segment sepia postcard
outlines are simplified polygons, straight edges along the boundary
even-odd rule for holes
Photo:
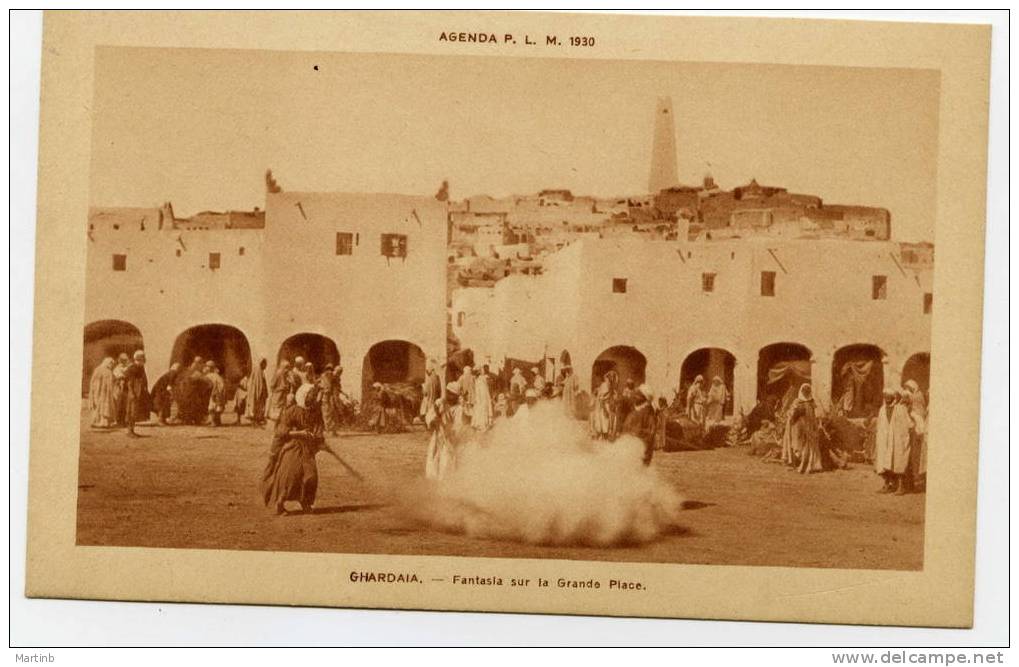
[[[26,595],[55,597],[967,627],[972,623],[990,30],[989,26],[807,20],[482,12],[48,12],[44,21]]]

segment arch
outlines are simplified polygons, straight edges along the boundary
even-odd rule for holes
[[[757,400],[772,400],[777,402],[780,407],[794,398],[800,384],[811,381],[811,363],[812,351],[802,344],[787,342],[779,342],[760,348],[758,356],[757,381]]]
[[[851,344],[838,349],[834,354],[832,368],[831,398],[833,406],[838,406],[845,416],[853,418],[873,416],[877,414],[881,404],[884,385],[883,350],[875,345],[867,344]]]
[[[733,415],[733,393],[736,359],[732,353],[722,348],[699,348],[686,356],[681,366],[679,388],[679,395],[685,399],[687,390],[698,375],[704,377],[704,387],[705,391],[709,388],[714,377],[721,377],[727,390],[727,399],[724,406],[723,412],[725,416]]]
[[[620,383],[624,383],[628,380],[632,380],[637,386],[645,382],[645,377],[647,361],[645,356],[638,350],[631,346],[620,345],[607,348],[596,358],[592,366],[592,392],[596,390],[604,375],[610,370],[614,370],[618,373]]]
[[[369,396],[371,387],[374,382],[380,382],[386,384],[399,384],[406,383],[418,386],[425,381],[426,357],[422,349],[416,344],[404,340],[388,339],[374,344],[365,355],[362,368],[362,397]]]
[[[211,360],[215,362],[226,382],[228,395],[232,395],[232,390],[240,380],[250,374],[252,365],[250,346],[244,333],[235,327],[223,324],[202,324],[190,327],[177,336],[173,346],[170,363],[180,363],[183,368],[190,365],[196,356],[200,356],[206,361]]]
[[[321,372],[328,363],[334,366],[340,365],[341,357],[337,345],[333,340],[321,334],[302,332],[289,337],[281,345],[277,357],[277,364],[284,359],[292,361],[299,355],[312,364],[317,372]]]
[[[930,371],[930,354],[926,352],[919,352],[908,358],[903,367],[901,380],[904,385],[909,380],[915,380],[925,395],[929,395]]]
[[[131,355],[136,351],[144,348],[143,336],[138,328],[129,322],[118,320],[99,320],[88,324],[84,327],[82,381],[82,397],[87,396],[92,373],[105,357],[117,358],[122,352]]]

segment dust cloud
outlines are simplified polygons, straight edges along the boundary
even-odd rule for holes
[[[459,445],[455,472],[441,481],[433,482],[415,499],[412,511],[420,519],[435,528],[482,538],[504,539],[546,545],[620,546],[650,542],[676,524],[682,500],[673,486],[661,478],[653,466],[642,465],[643,445],[638,439],[626,435],[613,442],[591,441],[585,423],[566,417],[559,402],[543,402],[529,408],[523,406],[512,418],[499,420],[490,432],[477,434]]]

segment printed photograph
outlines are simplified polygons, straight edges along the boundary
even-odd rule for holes
[[[930,382],[940,78],[936,70],[653,61],[167,48],[99,47],[95,51],[89,206],[80,212],[86,246],[76,544],[90,546],[450,556],[915,571],[924,568],[925,491]]]

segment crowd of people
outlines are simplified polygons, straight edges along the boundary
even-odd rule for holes
[[[428,479],[443,479],[455,468],[458,447],[478,434],[490,430],[497,419],[513,417],[523,406],[532,406],[541,400],[559,400],[567,414],[575,418],[575,406],[578,395],[577,379],[568,363],[562,367],[554,383],[548,383],[537,367],[531,368],[529,382],[519,367],[513,369],[503,392],[503,383],[484,364],[477,372],[469,364],[460,370],[458,378],[447,383],[443,389],[439,375],[440,367],[431,359],[427,367],[419,416],[430,434],[426,457],[425,474]]]
[[[89,385],[88,405],[93,429],[126,429],[128,436],[137,437],[134,425],[156,415],[160,425],[183,424],[221,426],[227,406],[232,405],[236,422],[258,427],[274,422],[269,458],[260,482],[264,502],[278,513],[289,500],[311,508],[317,485],[316,452],[329,449],[324,437],[359,423],[377,432],[405,431],[411,422],[422,423],[429,434],[425,471],[428,479],[442,479],[456,467],[457,446],[492,428],[497,419],[512,417],[521,407],[555,399],[570,418],[583,419],[585,411],[592,439],[612,441],[623,435],[635,436],[644,446],[643,464],[649,465],[656,450],[668,449],[669,422],[679,422],[705,435],[719,428],[731,433],[730,443],[749,445],[748,452],[806,474],[844,467],[855,455],[872,464],[882,481],[881,493],[907,494],[925,486],[927,401],[917,382],[909,379],[899,391],[885,390],[878,414],[861,428],[840,412],[841,402],[834,402],[831,414],[824,414],[815,401],[810,383],[802,383],[780,402],[765,396],[748,415],[726,421],[726,405],[731,396],[725,382],[716,375],[708,387],[700,374],[670,402],[655,395],[649,385],[620,380],[617,370],[606,371],[587,402],[569,363],[563,363],[554,381],[548,383],[538,367],[530,368],[530,380],[518,366],[506,378],[493,375],[486,364],[478,370],[464,365],[456,379],[444,384],[440,376],[447,368],[430,359],[423,384],[412,392],[375,382],[365,412],[342,390],[342,367],[328,364],[319,372],[305,358],[282,359],[268,382],[265,359],[238,381],[230,397],[217,363],[196,356],[186,368],[175,362],[149,389],[143,351],[106,358],[93,370]],[[854,430],[861,431],[858,446],[847,446]]]
[[[902,495],[923,489],[926,483],[927,429],[928,408],[926,396],[915,380],[907,380],[899,390],[885,389],[876,415],[869,418],[849,419],[842,401],[835,401],[827,414],[816,403],[810,383],[801,383],[793,400],[779,400],[774,397],[764,397],[746,417],[734,424],[734,431],[751,454],[761,456],[764,460],[782,463],[791,469],[806,474],[847,467],[851,461],[870,463],[883,482],[879,492]]]
[[[908,380],[899,391],[884,391],[884,401],[876,418],[875,441],[873,460],[875,470],[882,478],[884,483],[879,492],[886,493],[906,494],[926,487],[927,457],[926,429],[928,415],[926,397],[915,380]]]
[[[137,350],[131,358],[125,353],[121,353],[115,361],[112,357],[105,358],[94,370],[90,379],[88,400],[92,427],[99,429],[126,428],[128,436],[137,437],[134,427],[137,422],[143,422],[149,419],[149,395],[147,379],[144,366],[145,362],[144,350]]]
[[[198,425],[223,426],[228,407],[233,411],[235,424],[264,427],[269,419],[276,420],[294,400],[299,389],[305,385],[317,385],[321,396],[320,408],[325,430],[334,434],[353,419],[355,404],[342,389],[342,367],[328,364],[319,372],[300,356],[292,360],[281,360],[269,383],[266,378],[267,360],[262,358],[249,374],[238,379],[230,388],[215,361],[196,356],[186,368],[176,361],[148,388],[144,351],[138,349],[131,358],[124,352],[115,360],[108,356],[93,371],[89,386],[88,403],[91,427],[99,430],[126,428],[129,435],[136,435],[133,424],[149,421],[153,413],[160,425]]]
[[[457,379],[447,383],[443,392],[434,366],[429,367],[421,409],[421,416],[430,434],[426,465],[426,477],[440,480],[455,467],[457,446],[491,428],[495,420],[514,416],[521,407],[547,400],[558,402],[566,416],[579,420],[586,414],[592,439],[612,441],[623,435],[634,436],[644,445],[643,463],[649,466],[655,450],[664,449],[666,424],[670,413],[664,398],[656,398],[650,386],[629,380],[620,384],[618,373],[611,369],[602,378],[598,388],[586,404],[570,363],[563,363],[553,382],[548,382],[537,367],[530,369],[531,380],[526,378],[521,367],[513,368],[506,386],[507,391],[502,392],[499,378],[491,373],[486,365],[476,372],[471,366],[465,366]]]

